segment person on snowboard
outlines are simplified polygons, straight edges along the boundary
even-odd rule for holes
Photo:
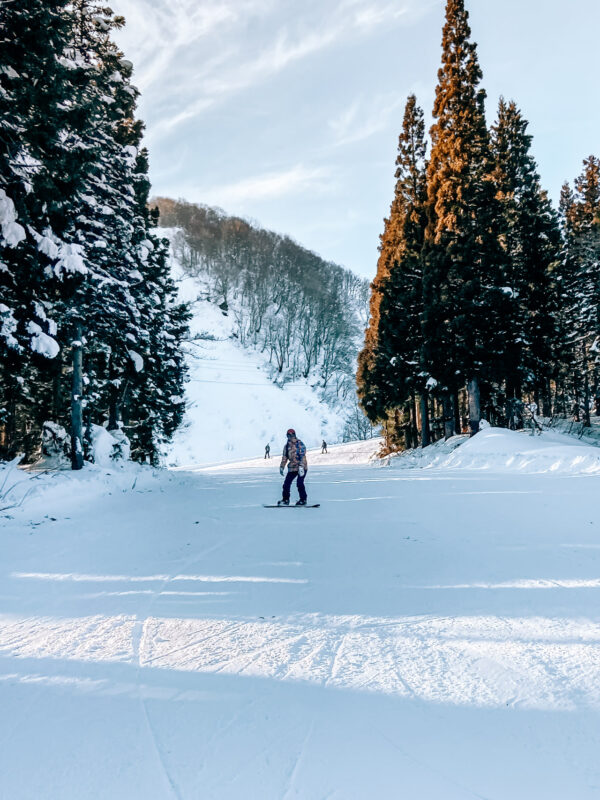
[[[280,467],[280,473],[283,477],[286,464],[288,464],[288,471],[283,485],[282,498],[277,505],[289,505],[290,499],[290,492],[293,481],[297,479],[297,487],[300,498],[296,504],[298,506],[305,506],[307,503],[307,495],[304,484],[307,470],[306,448],[303,442],[297,438],[294,428],[287,431],[287,441],[284,447]]]

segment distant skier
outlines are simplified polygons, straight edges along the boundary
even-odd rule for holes
[[[323,440],[322,445],[322,454],[327,454],[327,444],[325,440]]]
[[[287,441],[284,447],[280,467],[280,473],[283,477],[286,464],[288,465],[288,471],[283,485],[282,494],[282,500],[278,501],[278,505],[289,505],[290,499],[290,492],[293,481],[297,479],[297,487],[300,498],[296,505],[303,506],[307,504],[307,495],[304,484],[307,470],[306,448],[303,442],[297,438],[294,428],[287,431]]]
[[[265,447],[265,454],[264,458],[266,459],[270,459],[270,444],[267,444]]]

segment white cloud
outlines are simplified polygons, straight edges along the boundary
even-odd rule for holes
[[[283,196],[310,191],[324,191],[331,187],[332,181],[331,170],[324,168],[309,168],[299,164],[283,171],[267,173],[247,178],[235,183],[200,190],[200,195],[206,203],[220,205],[227,207],[238,207],[248,201],[253,201],[278,198]]]
[[[165,136],[180,126],[249,87],[259,85],[295,63],[341,43],[349,43],[417,13],[423,8],[423,0],[396,0],[382,3],[371,0],[307,0],[292,5],[275,0],[171,0],[115,0],[115,11],[126,16],[128,24],[119,37],[119,42],[135,66],[135,80],[144,94],[144,101],[153,109],[148,121],[148,134],[151,139]]]
[[[329,122],[329,126],[334,136],[334,143],[339,146],[364,140],[388,128],[392,120],[399,112],[406,99],[395,94],[385,93],[366,99],[362,97],[356,98],[339,116]]]

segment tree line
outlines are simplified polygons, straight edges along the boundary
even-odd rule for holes
[[[148,152],[141,146],[143,123],[135,117],[138,91],[131,81],[132,67],[110,37],[125,21],[94,0],[13,0],[0,5],[0,460],[23,453],[31,459],[39,453],[42,432],[70,431],[65,443],[75,469],[91,454],[90,430],[97,424],[115,432],[115,443],[128,436],[134,459],[157,463],[162,447],[180,423],[184,407],[182,393],[186,370],[180,345],[187,332],[188,308],[178,303],[168,267],[168,243],[156,233],[157,212],[149,210]]]
[[[273,378],[280,384],[300,379],[312,381],[324,399],[345,404],[355,402],[355,368],[360,336],[366,322],[369,290],[367,281],[301,246],[290,238],[261,228],[239,217],[229,216],[219,209],[166,198],[152,200],[160,210],[160,225],[179,228],[181,233],[173,243],[179,261],[189,274],[203,277],[210,298],[233,318],[234,335],[242,346],[253,348],[265,354]]]
[[[463,0],[448,0],[430,140],[426,139],[424,115],[413,94],[408,98],[399,140],[394,197],[381,239],[376,278],[372,284],[369,323],[359,361],[357,381],[361,405],[370,421],[384,424],[390,448],[429,444],[431,438],[478,430],[483,416],[496,425],[518,426],[524,401],[535,402],[545,415],[573,413],[589,422],[590,400],[600,392],[600,159],[590,155],[573,187],[565,184],[557,214],[541,184],[526,120],[515,102],[501,99],[495,124],[487,128],[481,70]]]

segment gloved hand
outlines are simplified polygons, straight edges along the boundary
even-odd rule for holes
[[[305,473],[305,471],[304,467],[300,466],[298,472],[300,477],[304,477]]]
[[[282,467],[280,467],[280,475],[283,476],[284,474],[284,468]]]

